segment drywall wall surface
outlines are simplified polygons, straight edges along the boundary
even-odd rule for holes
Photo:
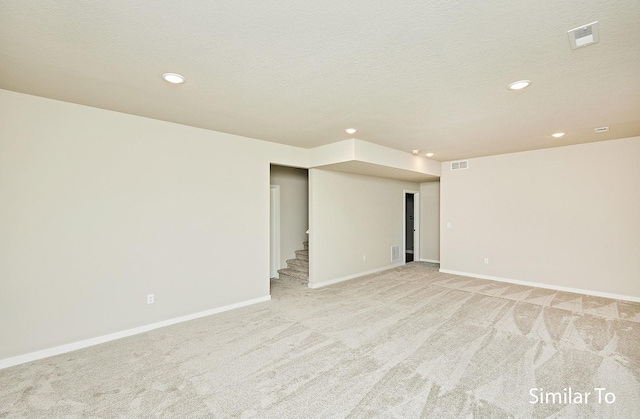
[[[441,166],[440,162],[406,152],[386,147],[360,140],[354,140],[355,156],[356,160],[390,167],[403,169],[434,176],[440,176],[441,172]]]
[[[433,262],[440,260],[440,182],[427,182],[420,184],[420,253],[421,251],[420,259]]]
[[[452,171],[449,163],[443,163],[441,183],[441,269],[449,270],[640,298],[640,164],[640,137],[623,139],[489,157],[470,159],[468,169]]]
[[[0,90],[0,336],[0,360],[202,311],[269,296],[269,165],[272,160],[295,165],[306,165],[306,150],[139,117]],[[155,304],[146,305],[146,294],[155,294]]]
[[[306,232],[308,229],[308,170],[296,168],[273,165],[271,167],[271,185],[280,185],[280,268],[287,268],[286,260],[295,258],[295,251],[303,248],[303,242],[307,241],[308,237]]]
[[[297,147],[274,143],[248,138],[244,138],[252,143],[256,144],[256,152],[260,151],[264,153],[264,158],[271,163],[277,165],[307,168],[309,167],[309,162],[310,150]],[[245,151],[251,153],[250,149]],[[223,133],[215,133],[219,135]]]
[[[403,261],[391,261],[391,247],[396,245],[402,248],[403,232],[403,214],[404,190],[418,190],[420,185],[416,183],[317,169],[310,169],[309,177],[310,211],[310,286],[390,266]]]
[[[313,148],[309,150],[309,167],[314,167],[354,160],[355,153],[354,155],[355,139],[349,139]]]

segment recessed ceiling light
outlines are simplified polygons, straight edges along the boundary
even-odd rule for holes
[[[179,74],[175,73],[164,73],[162,76],[164,80],[170,83],[175,84],[180,84],[185,82],[185,77]]]
[[[419,150],[412,150],[412,154],[417,155],[419,152]]]
[[[510,84],[509,84],[508,88],[512,90],[518,90],[523,89],[530,85],[531,83],[531,81],[527,80],[522,80],[514,82]]]
[[[427,153],[426,154],[427,157],[431,157],[435,154],[431,152]]]
[[[345,132],[349,134],[353,134],[357,132],[357,129],[353,128],[349,128],[345,129]]]
[[[552,134],[553,137],[558,138],[559,138],[565,135],[565,133],[561,132],[556,133]]]

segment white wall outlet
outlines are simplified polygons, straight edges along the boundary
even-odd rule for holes
[[[154,294],[148,294],[147,297],[147,304],[153,304],[154,302]]]
[[[452,223],[451,222],[447,222],[446,225],[447,228],[451,228],[452,227]]]
[[[489,258],[485,257],[484,260],[484,264],[489,264]]]
[[[366,261],[366,255],[363,255],[363,261]]]

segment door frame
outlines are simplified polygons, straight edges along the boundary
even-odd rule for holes
[[[403,212],[402,213],[403,220],[402,229],[403,233],[402,246],[402,255],[401,255],[403,264],[406,264],[406,227],[407,223],[406,216],[406,195],[409,194],[413,195],[414,201],[414,250],[413,248],[414,256],[414,261],[420,261],[420,217],[419,219],[420,211],[420,195],[419,191],[411,190],[403,190],[402,199]]]
[[[281,242],[280,233],[281,235],[280,226],[280,185],[270,185],[270,278],[278,278],[278,271],[280,268],[280,240]]]

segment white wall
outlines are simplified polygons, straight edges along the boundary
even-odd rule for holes
[[[420,184],[420,259],[424,261],[435,262],[440,261],[440,182],[429,182]]]
[[[443,163],[441,183],[441,269],[449,270],[634,297],[640,297],[640,143],[640,137],[472,159],[467,170],[451,171],[449,163]],[[489,257],[490,265],[483,264],[484,257]],[[452,228],[446,228],[446,222],[452,222]]]
[[[269,296],[269,162],[306,167],[308,150],[275,144],[118,113],[0,90],[0,337],[0,360],[36,351],[226,305]],[[146,293],[155,293],[156,304],[146,305]]]
[[[280,185],[280,236],[281,240],[280,251],[280,268],[286,268],[286,260],[295,258],[294,252],[303,248],[303,242],[307,241],[308,237],[306,233],[308,226],[308,170],[274,165],[271,168],[271,185]]]
[[[419,190],[419,184],[415,183],[311,168],[309,172],[310,216],[311,224],[310,239],[310,286],[342,279],[363,273],[391,266],[391,246],[403,244],[403,214],[404,190]]]

